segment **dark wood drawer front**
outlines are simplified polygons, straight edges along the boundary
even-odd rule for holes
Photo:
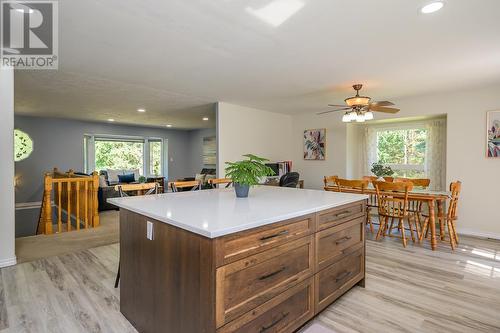
[[[276,333],[292,332],[302,325],[314,315],[314,307],[313,296],[314,298],[313,277],[290,289],[254,310],[247,313],[230,323],[226,325],[217,331],[219,333]]]
[[[217,265],[218,267],[266,250],[292,240],[301,238],[311,233],[314,226],[315,214],[289,220],[281,223],[266,227],[260,228],[256,231],[249,231],[233,235],[216,240],[219,254]]]
[[[316,274],[317,304],[316,312],[319,312],[340,296],[363,278],[364,274],[363,256],[364,256],[363,250],[362,248],[347,256],[341,260],[333,264]]]
[[[326,229],[316,234],[317,257],[317,266],[319,270],[324,268],[336,261],[341,259],[352,252],[352,248],[357,249],[362,248],[364,241],[364,216],[350,221],[328,229]]]
[[[318,213],[317,221],[318,225],[317,230],[321,230],[338,225],[345,222],[357,217],[364,216],[365,206],[364,208],[364,203],[360,202],[355,203],[347,205],[336,208]]]
[[[314,271],[314,257],[313,236],[311,235],[272,249],[222,267],[217,269],[217,319],[218,327],[244,313],[269,300],[300,281],[312,275]]]

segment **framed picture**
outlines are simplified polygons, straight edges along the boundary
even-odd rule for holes
[[[310,129],[304,131],[303,140],[304,149],[303,152],[305,160],[326,160],[326,129]]]
[[[203,140],[203,164],[206,165],[215,165],[216,163],[216,139],[215,135],[210,137],[204,137]]]
[[[488,111],[487,114],[487,157],[492,158],[500,158],[500,111]]]

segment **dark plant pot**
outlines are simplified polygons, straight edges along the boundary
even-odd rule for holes
[[[249,190],[250,186],[245,184],[234,183],[234,187],[236,195],[239,198],[244,198],[248,197]]]

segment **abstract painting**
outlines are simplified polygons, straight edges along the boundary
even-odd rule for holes
[[[310,129],[304,131],[303,142],[304,140],[304,160],[326,160],[326,129]]]
[[[487,114],[487,157],[500,158],[500,111],[489,111]]]
[[[203,164],[206,165],[215,165],[216,163],[216,152],[217,148],[216,143],[216,138],[217,137],[214,136],[210,137],[204,137],[203,140]]]

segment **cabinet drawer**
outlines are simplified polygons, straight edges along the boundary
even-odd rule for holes
[[[329,210],[318,213],[317,220],[318,225],[317,230],[321,230],[338,225],[345,222],[357,217],[364,216],[365,210],[365,201],[361,202],[357,202],[353,204],[346,205]]]
[[[219,327],[262,304],[299,282],[312,275],[314,271],[314,236],[310,235],[274,248],[221,267],[216,270],[216,322]]]
[[[251,333],[292,332],[301,326],[314,316],[314,278],[310,278],[305,281],[289,289],[282,294],[220,328],[216,333]]]
[[[319,272],[315,275],[316,296],[316,313],[322,310],[358,282],[364,278],[364,255],[363,248],[361,248]]]
[[[308,215],[292,219],[279,223],[263,227],[253,230],[241,232],[236,234],[221,238],[216,240],[217,266],[218,267],[266,250],[292,240],[301,238],[311,233],[315,223],[315,214]]]
[[[317,267],[320,270],[341,259],[353,251],[363,247],[364,241],[364,223],[365,217],[363,216],[342,224],[321,231],[316,234]]]

